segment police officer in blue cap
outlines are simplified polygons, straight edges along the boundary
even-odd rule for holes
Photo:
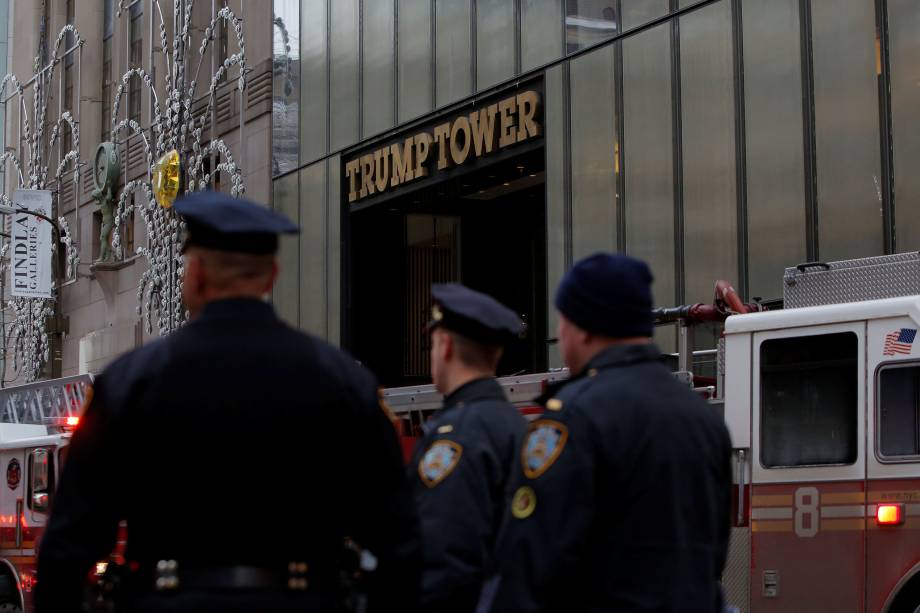
[[[67,613],[81,610],[82,588],[88,570],[113,550],[120,520],[129,526],[126,557],[132,570],[127,608],[134,611],[304,612],[338,610],[340,566],[346,536],[373,553],[378,562],[370,603],[372,611],[408,610],[402,600],[414,598],[418,574],[417,524],[394,427],[382,408],[373,376],[340,351],[283,323],[265,300],[276,278],[278,235],[298,232],[289,220],[257,204],[212,192],[199,192],[177,201],[174,208],[187,221],[183,297],[192,319],[183,329],[118,358],[95,380],[93,393],[74,437],[38,557],[37,613]]]
[[[524,419],[507,400],[501,387],[494,378],[504,345],[519,337],[524,326],[516,314],[490,297],[459,284],[444,284],[432,286],[433,311],[430,325],[432,378],[438,391],[445,395],[443,407],[424,426],[425,433],[416,448],[408,469],[421,524],[423,570],[420,608],[427,613],[470,612],[475,608],[484,578],[492,565],[492,553],[499,524],[506,505],[508,477],[526,427]]]
[[[500,567],[497,579],[490,580],[481,608],[498,613],[533,612],[716,612],[721,610],[720,576],[726,559],[730,505],[730,439],[721,417],[661,363],[659,350],[653,343],[651,274],[645,262],[622,255],[598,254],[579,261],[560,283],[555,302],[559,315],[559,347],[572,377],[542,399],[546,412],[529,426],[514,477],[512,503],[499,548]]]

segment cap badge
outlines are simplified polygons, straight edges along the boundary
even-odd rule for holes
[[[561,453],[566,442],[568,434],[566,426],[555,420],[540,419],[531,423],[529,432],[524,442],[522,453],[522,462],[524,474],[531,479],[535,479],[544,473],[554,463]]]
[[[462,446],[452,441],[446,440],[438,440],[433,443],[424,454],[418,466],[418,472],[421,479],[427,487],[433,488],[446,478],[455,468],[462,454]]]

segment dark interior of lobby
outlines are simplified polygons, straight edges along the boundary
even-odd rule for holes
[[[492,296],[522,316],[527,326],[525,336],[508,347],[499,365],[499,376],[545,370],[547,363],[546,297],[546,234],[544,154],[542,147],[503,160],[487,164],[387,199],[349,214],[345,267],[346,347],[378,376],[381,385],[389,387],[430,383],[427,325],[431,314],[430,284],[457,281]]]

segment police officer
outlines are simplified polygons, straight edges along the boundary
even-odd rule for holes
[[[200,192],[181,199],[173,208],[187,220],[183,297],[192,319],[184,328],[116,359],[95,381],[93,394],[75,434],[38,557],[37,612],[64,613],[80,610],[82,585],[91,566],[112,551],[120,520],[128,522],[127,558],[133,573],[131,603],[135,611],[330,611],[337,605],[340,563],[346,536],[369,550],[378,558],[376,591],[370,597],[377,610],[407,610],[401,602],[417,589],[418,561],[417,525],[394,428],[381,406],[373,376],[336,349],[283,323],[263,298],[271,291],[278,269],[275,256],[279,234],[298,232],[289,220],[254,203],[213,192]]]
[[[482,607],[498,613],[531,612],[715,612],[721,609],[720,577],[726,559],[730,505],[730,441],[722,419],[661,363],[659,350],[652,342],[652,275],[644,262],[624,255],[597,254],[578,262],[562,281],[554,301],[559,312],[559,346],[572,378],[544,397],[544,415],[530,424],[514,479],[510,516],[499,545],[500,569],[498,579],[490,582]]]
[[[495,538],[507,501],[507,479],[526,427],[524,419],[507,400],[501,387],[494,378],[504,344],[519,336],[523,326],[517,315],[490,297],[456,283],[432,286],[433,316],[430,324],[432,377],[437,390],[445,395],[443,407],[424,426],[425,433],[416,448],[408,470],[421,523],[423,562],[421,600],[422,610],[429,613],[461,612],[471,613],[475,608],[485,574],[491,565]]]

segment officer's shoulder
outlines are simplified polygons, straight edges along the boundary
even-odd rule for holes
[[[545,410],[544,417],[551,417],[563,418],[578,412],[585,405],[583,401],[586,394],[590,393],[592,387],[595,387],[597,382],[593,376],[586,375],[566,382],[557,389],[554,394],[543,401]]]
[[[302,346],[305,351],[315,359],[318,367],[327,378],[327,381],[333,381],[343,387],[361,392],[375,391],[377,386],[375,377],[352,356],[347,352],[312,334],[291,328],[291,334],[295,335],[294,341]]]
[[[124,404],[122,401],[134,387],[146,380],[154,379],[168,363],[175,337],[170,336],[153,340],[118,357],[106,367],[97,379],[96,386],[105,392],[110,410],[115,410]]]
[[[507,400],[492,399],[479,402],[474,406],[459,409],[456,420],[462,420],[463,427],[478,436],[484,433],[489,436],[505,431],[513,432],[523,430],[526,426],[526,421],[517,409]]]

